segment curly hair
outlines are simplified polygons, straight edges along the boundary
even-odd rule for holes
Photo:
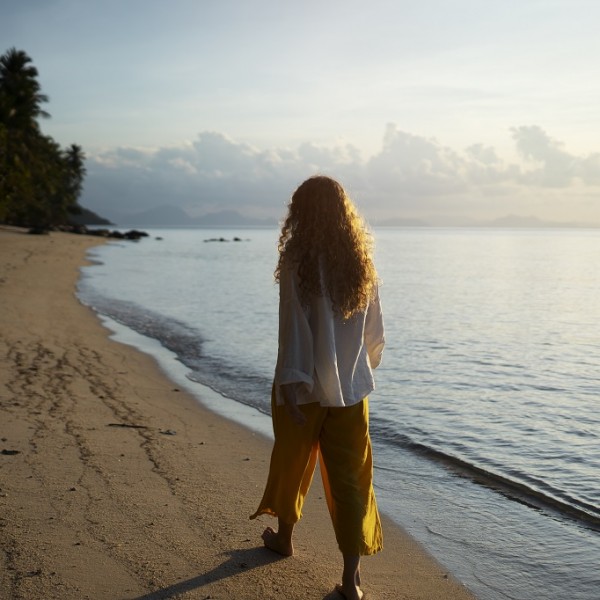
[[[282,269],[297,267],[300,281],[301,300],[306,304],[310,296],[328,294],[334,311],[347,319],[357,312],[366,309],[375,292],[378,279],[372,258],[373,241],[370,233],[344,189],[338,182],[326,176],[318,175],[305,180],[294,193],[288,206],[288,213],[283,223],[278,243],[279,257],[274,279],[279,282]],[[321,269],[325,288],[322,290]]]

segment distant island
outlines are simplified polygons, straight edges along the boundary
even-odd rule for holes
[[[544,220],[534,216],[507,215],[503,217],[487,220],[477,220],[458,215],[450,217],[432,217],[428,219],[418,219],[396,218],[384,219],[373,222],[372,226],[389,227],[443,227],[486,228],[527,228],[531,229],[538,228],[599,228],[600,224],[596,223],[561,222]]]
[[[158,227],[175,228],[214,228],[237,227],[275,227],[279,224],[276,218],[264,219],[247,217],[234,210],[224,210],[206,214],[198,217],[192,217],[182,208],[175,206],[160,206],[145,211],[129,214],[114,215],[112,219],[118,226],[132,226],[146,228]]]
[[[234,210],[222,210],[195,217],[190,216],[183,208],[176,206],[159,206],[141,212],[111,215],[111,222],[86,209],[78,217],[78,223],[88,225],[100,225],[115,224],[122,227],[159,228],[231,228],[273,228],[278,226],[279,222],[276,218],[254,218],[246,216]],[[600,224],[589,224],[573,222],[558,222],[544,220],[534,216],[507,215],[503,217],[487,220],[476,220],[459,215],[425,218],[410,218],[394,217],[369,221],[373,227],[449,227],[496,228],[596,228]]]

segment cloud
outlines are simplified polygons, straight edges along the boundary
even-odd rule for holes
[[[179,205],[196,214],[216,210],[231,209],[280,216],[284,205],[295,187],[308,176],[316,172],[329,172],[342,179],[358,161],[358,150],[349,146],[328,148],[323,148],[307,143],[294,150],[284,149],[261,150],[245,143],[238,142],[221,133],[208,131],[200,133],[194,141],[177,147],[162,148],[152,151],[123,148],[107,151],[89,158],[87,178],[83,203],[109,216],[126,212],[132,213],[161,205]]]
[[[436,140],[425,138],[401,131],[393,124],[389,124],[386,129],[381,152],[372,158],[367,165],[369,180],[388,193],[425,197],[451,194],[466,190],[467,183],[464,176],[466,164],[464,159],[456,152],[439,144]]]
[[[552,138],[539,126],[521,126],[511,130],[517,149],[530,165],[523,170],[520,181],[527,184],[555,188],[565,188],[571,186],[577,180],[586,185],[594,186],[600,184],[600,154],[596,153],[583,157],[573,155],[564,150],[564,144]]]
[[[591,197],[600,185],[600,153],[579,157],[566,152],[563,145],[537,126],[514,127],[510,133],[522,160],[519,164],[505,162],[492,147],[477,143],[461,151],[444,146],[436,140],[403,131],[389,123],[384,133],[381,150],[364,160],[358,148],[350,144],[322,146],[306,142],[295,148],[260,149],[216,131],[201,131],[193,141],[177,146],[154,149],[116,148],[90,157],[83,204],[110,218],[167,205],[183,207],[193,216],[221,210],[237,210],[243,214],[280,218],[291,193],[305,178],[317,172],[329,174],[342,181],[368,217],[468,214],[496,216],[512,212],[531,214],[543,206],[546,214],[538,216],[552,218],[565,212],[570,191],[587,207],[587,219],[596,205]],[[576,203],[567,205],[572,212]]]
[[[511,130],[512,136],[516,143],[516,148],[527,161],[536,163],[540,166],[523,173],[522,182],[536,184],[547,187],[564,187],[569,185],[575,175],[575,167],[576,159],[562,149],[563,144],[553,139],[543,130],[537,126],[522,126]]]
[[[577,176],[586,184],[593,186],[600,186],[600,153],[593,153],[579,160],[576,167]]]

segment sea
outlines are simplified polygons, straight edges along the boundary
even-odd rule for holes
[[[375,372],[377,388],[370,396],[375,488],[381,510],[418,540],[454,576],[482,600],[596,600],[600,599],[600,242],[600,229],[374,228],[373,233],[387,341],[382,364]],[[270,436],[270,390],[277,350],[278,290],[273,278],[279,232],[274,229],[211,230],[160,229],[139,242],[115,241],[92,249],[78,285],[78,298],[97,312],[116,340],[153,355],[167,374],[213,410]]]

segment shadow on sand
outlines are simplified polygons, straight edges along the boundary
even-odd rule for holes
[[[226,560],[210,571],[194,577],[132,599],[130,600],[167,600],[178,596],[184,593],[199,589],[208,584],[234,576],[241,572],[260,567],[285,559],[262,546],[248,549],[238,549],[223,553]],[[341,600],[341,596],[334,591],[326,595],[322,600]]]

